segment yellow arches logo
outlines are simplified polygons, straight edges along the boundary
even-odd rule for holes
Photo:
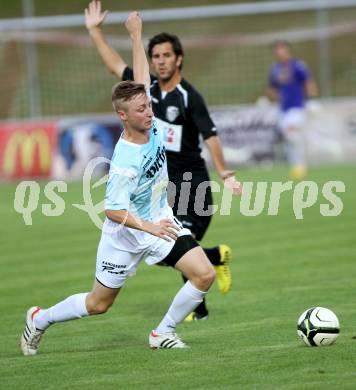
[[[22,169],[25,174],[30,173],[32,168],[34,168],[36,155],[36,148],[37,146],[38,154],[39,168],[41,173],[45,173],[49,171],[51,166],[51,146],[48,134],[43,129],[39,129],[29,133],[22,131],[15,131],[10,137],[6,145],[5,150],[3,164],[3,171],[5,175],[11,175],[15,172],[17,164],[17,150],[20,150],[19,159]]]

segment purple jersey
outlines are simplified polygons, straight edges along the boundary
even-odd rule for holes
[[[278,91],[281,109],[285,111],[292,108],[300,108],[304,106],[305,96],[305,83],[310,77],[310,73],[306,64],[303,61],[292,59],[286,64],[276,63],[272,65],[269,78],[269,85]]]

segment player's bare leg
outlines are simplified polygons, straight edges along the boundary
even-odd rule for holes
[[[47,309],[42,309],[39,307],[31,307],[26,314],[26,319],[25,328],[20,341],[21,347],[23,354],[28,356],[37,354],[40,341],[46,329],[52,324],[82,318],[91,315],[101,314],[106,312],[113,303],[120,290],[121,289],[111,289],[103,286],[96,280],[91,293],[82,293],[73,295]]]
[[[176,264],[175,268],[184,274],[188,280],[176,295],[170,307],[161,322],[155,330],[151,332],[149,339],[150,348],[186,348],[185,343],[176,335],[176,326],[184,320],[189,313],[193,311],[203,300],[215,278],[215,272],[213,267],[209,261],[201,247],[198,246],[190,250],[185,254],[181,258]]]
[[[86,307],[88,311],[89,315],[102,314],[106,312],[110,308],[114,302],[121,289],[119,288],[114,289],[105,287],[96,280],[95,279],[92,291],[88,295],[86,299]]]
[[[185,254],[176,264],[175,268],[184,274],[191,283],[197,288],[203,291],[207,292],[210,287],[214,281],[215,277],[214,269],[209,261],[202,248],[200,246],[192,249]]]

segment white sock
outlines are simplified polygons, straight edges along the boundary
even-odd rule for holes
[[[206,292],[203,292],[194,287],[190,281],[187,281],[184,286],[180,289],[174,298],[172,303],[166,314],[161,322],[156,329],[156,333],[161,333],[174,332],[177,324],[181,323],[186,317],[190,313],[202,302]]]
[[[77,319],[84,317],[89,315],[85,303],[86,297],[89,293],[81,293],[70,296],[64,300],[51,307],[47,309],[42,309],[34,316],[34,320],[36,328],[43,330],[47,329],[50,325],[54,323]]]
[[[286,145],[287,157],[288,161],[291,166],[306,166],[306,155],[304,135],[302,129],[294,129],[288,134],[287,139]]]

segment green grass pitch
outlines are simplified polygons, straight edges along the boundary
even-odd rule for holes
[[[90,291],[93,280],[96,250],[100,235],[85,213],[72,207],[71,203],[82,203],[81,183],[70,184],[65,194],[66,210],[60,218],[43,217],[40,208],[33,214],[33,226],[25,226],[21,216],[13,210],[13,201],[16,184],[1,184],[0,189],[0,267],[1,273],[0,292],[0,389],[9,389],[266,389],[356,389],[356,308],[355,303],[356,281],[356,174],[354,165],[314,168],[307,179],[316,181],[320,188],[328,180],[342,180],[346,186],[346,192],[340,195],[345,207],[339,217],[321,217],[319,210],[320,203],[326,203],[321,194],[316,205],[304,211],[304,220],[296,220],[293,213],[291,194],[282,194],[279,216],[268,216],[266,210],[257,217],[244,217],[239,210],[239,200],[234,200],[230,216],[216,215],[203,244],[208,245],[225,242],[233,248],[234,258],[232,262],[233,290],[223,297],[214,285],[208,297],[210,316],[208,321],[179,325],[178,332],[191,347],[187,350],[171,350],[151,351],[147,345],[148,334],[161,318],[181,284],[180,274],[170,269],[141,265],[136,276],[128,280],[116,303],[107,314],[52,326],[44,336],[38,356],[26,358],[20,354],[19,339],[23,329],[25,312],[30,305],[49,306],[76,292]],[[296,337],[296,320],[305,309],[316,305],[328,307],[338,314],[341,325],[341,333],[335,345],[323,348],[307,348]],[[241,170],[238,175],[242,180],[287,181],[287,168],[278,167],[270,170],[254,169]],[[94,195],[98,200],[102,197],[103,187]],[[42,197],[41,202],[49,203]]]

